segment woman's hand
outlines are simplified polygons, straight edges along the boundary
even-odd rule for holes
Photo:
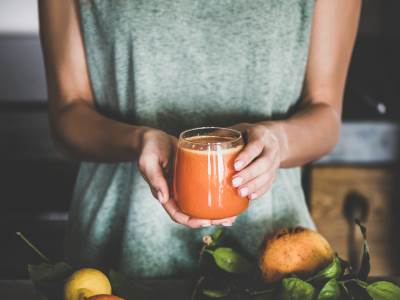
[[[214,225],[218,225],[231,226],[236,217],[219,220],[209,220],[192,218],[181,211],[174,200],[171,195],[167,178],[172,178],[173,162],[177,146],[177,139],[160,130],[152,129],[145,129],[142,135],[141,148],[138,159],[138,166],[141,173],[144,178],[149,185],[153,195],[162,205],[172,220],[179,224],[194,228],[204,227]]]
[[[234,167],[237,172],[232,179],[232,185],[238,189],[238,193],[243,197],[247,197],[252,200],[262,195],[268,191],[273,183],[280,165],[282,155],[285,147],[284,135],[280,132],[279,125],[272,123],[256,124],[242,123],[231,127],[242,132],[246,141],[246,145],[238,155],[234,162]]]
[[[167,181],[166,179],[171,172],[173,167],[173,160],[176,150],[177,142],[176,138],[160,130],[154,129],[145,129],[142,135],[141,142],[141,147],[138,158],[138,166],[142,175],[148,184],[154,197],[161,203],[165,203],[169,199],[170,195]]]

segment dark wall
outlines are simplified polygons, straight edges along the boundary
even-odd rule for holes
[[[354,50],[347,83],[344,106],[344,120],[351,120],[358,119],[367,120],[398,120],[400,117],[399,105],[397,103],[400,96],[400,19],[398,15],[400,11],[400,1],[394,0],[364,0],[360,23],[360,27]]]
[[[0,102],[8,101],[17,102],[39,102],[43,103],[47,100],[46,86],[39,38],[36,36],[0,36]]]
[[[16,236],[15,232],[21,231],[33,241],[49,256],[55,259],[61,259],[63,255],[63,242],[67,218],[67,213],[77,172],[78,164],[65,158],[57,152],[51,139],[47,115],[47,98],[44,71],[40,46],[40,42],[37,36],[8,36],[0,36],[0,200],[0,237],[3,242],[0,248],[0,277],[5,279],[27,277],[26,268],[27,264],[41,261],[37,255],[30,249]]]

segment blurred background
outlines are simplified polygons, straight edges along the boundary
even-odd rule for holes
[[[339,143],[331,154],[304,168],[304,184],[309,206],[318,228],[328,239],[339,254],[357,264],[361,245],[361,237],[351,221],[359,217],[367,226],[372,258],[373,275],[400,275],[400,247],[398,242],[400,221],[399,165],[398,161],[400,108],[400,0],[364,0],[361,22],[349,74],[345,96],[342,132]],[[37,7],[36,0],[0,0],[0,240],[0,279],[27,278],[26,265],[41,260],[15,236],[15,231],[21,231],[39,246],[45,254],[56,260],[63,258],[63,242],[72,190],[77,173],[78,163],[65,158],[55,151],[50,135],[47,118],[47,103],[46,86],[38,32]]]

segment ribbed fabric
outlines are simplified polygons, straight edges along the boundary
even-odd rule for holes
[[[314,4],[313,0],[80,0],[81,23],[91,80],[98,110],[107,116],[127,122],[154,127],[176,135],[184,129],[201,126],[227,126],[242,122],[251,122],[286,117],[299,100],[306,66],[310,29]],[[117,269],[135,278],[182,276],[195,270],[202,235],[212,229],[193,230],[173,223],[151,194],[148,186],[138,171],[136,162],[118,164],[82,163],[77,181],[70,213],[70,221],[67,242],[67,259],[77,266],[86,265]],[[250,208],[238,218],[234,226],[227,230],[250,254],[256,255],[265,234],[278,227],[297,225],[314,227],[306,206],[300,181],[301,177],[299,168],[281,170],[271,190],[262,197],[252,202]]]

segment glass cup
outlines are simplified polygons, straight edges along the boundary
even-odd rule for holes
[[[237,189],[232,186],[232,177],[235,172],[233,165],[237,155],[244,146],[244,141],[240,132],[232,129],[216,127],[203,127],[188,130],[181,133],[179,139],[174,168],[173,193],[179,207],[184,213],[195,218],[208,219],[222,219],[238,215],[248,207],[248,199],[239,195]]]

